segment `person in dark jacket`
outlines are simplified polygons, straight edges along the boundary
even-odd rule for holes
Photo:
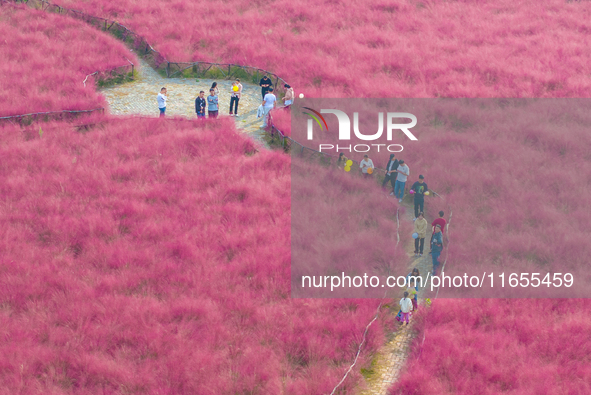
[[[395,158],[395,154],[391,154],[388,162],[386,166],[386,171],[384,180],[382,184],[382,188],[385,188],[386,185],[389,181],[392,187],[392,193],[394,190],[397,173],[396,169],[397,169],[399,165],[399,161],[393,158]]]
[[[432,275],[436,275],[438,266],[439,264],[438,259],[442,251],[443,247],[443,242],[441,230],[441,227],[438,223],[435,227],[435,232],[433,235],[431,246],[432,250],[432,258],[433,268]]]
[[[259,85],[261,86],[262,91],[262,97],[264,100],[265,95],[269,92],[269,88],[270,88],[272,83],[268,75],[264,75],[264,76],[260,81]]]
[[[424,176],[419,174],[419,180],[414,183],[411,188],[414,192],[414,211],[415,215],[413,221],[416,220],[420,212],[424,212],[424,194],[428,191],[428,187],[424,180]]]
[[[204,96],[204,91],[200,91],[199,95],[196,99],[195,102],[195,109],[197,116],[200,120],[205,118],[205,114],[206,100]]]

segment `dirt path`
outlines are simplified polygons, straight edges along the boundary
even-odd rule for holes
[[[201,90],[209,94],[209,90],[214,80],[207,79],[167,78],[161,76],[145,62],[140,60],[139,75],[135,81],[103,89],[99,91],[107,98],[110,113],[114,115],[130,115],[159,116],[159,112],[156,97],[162,87],[166,87],[168,92],[168,98],[166,116],[182,116],[195,119],[194,101]],[[232,117],[239,129],[268,148],[264,138],[264,130],[259,128],[262,124],[262,118],[256,118],[256,111],[262,100],[259,86],[243,82],[243,92],[239,104],[238,117]],[[216,80],[220,91],[219,100],[220,116],[229,116],[230,92],[233,80]]]
[[[386,395],[388,390],[397,380],[404,369],[404,365],[408,355],[409,347],[413,339],[412,329],[413,325],[411,318],[411,322],[408,326],[404,325],[400,327],[388,337],[388,341],[378,352],[374,359],[372,371],[366,379],[367,389],[360,392],[360,395]],[[428,272],[432,271],[432,260],[429,254],[429,234],[425,241],[424,253],[422,257],[414,257],[414,241],[405,247],[409,257],[409,264],[408,268],[409,274],[414,267],[419,269],[421,277],[425,279]],[[406,211],[403,220],[412,221],[414,217],[414,208],[411,196],[406,196],[403,202]],[[424,286],[419,292],[419,308],[422,308],[424,301],[421,297],[423,293]],[[393,311],[398,311],[398,307],[397,303],[402,296],[393,299]],[[430,201],[428,198],[426,204]]]

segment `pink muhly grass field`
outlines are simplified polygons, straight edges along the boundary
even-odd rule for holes
[[[126,58],[138,65],[137,59],[121,42],[81,22],[68,17],[53,14],[10,3],[0,3],[0,35],[2,43],[0,47],[0,89],[3,93],[0,97],[0,116],[14,115],[38,112],[69,110],[84,110],[104,107],[106,103],[103,97],[96,92],[93,78],[89,77],[84,88],[83,81],[87,75],[96,71],[103,71],[129,64]]]
[[[279,74],[298,91],[312,97],[589,97],[591,90],[591,53],[586,50],[591,30],[591,2],[545,1],[543,8],[535,1],[516,2],[511,0],[491,1],[420,2],[372,0],[361,2],[349,0],[325,1],[288,1],[215,0],[206,2],[166,1],[98,1],[56,0],[58,4],[119,21],[144,37],[171,62],[202,61],[232,63],[260,67]]]
[[[130,118],[112,119],[94,117],[90,129],[63,123],[46,123],[23,130],[7,126],[2,128],[0,179],[0,328],[0,387],[7,393],[161,393],[223,394],[228,393],[284,393],[305,395],[330,392],[354,357],[364,328],[375,312],[376,300],[295,300],[290,298],[290,157],[269,150],[255,153],[252,141],[235,133],[231,120],[208,122]],[[384,317],[371,328],[360,364],[383,342],[383,325],[389,325],[390,318]],[[361,377],[356,370],[344,388],[350,388]]]
[[[515,394],[591,394],[591,344],[589,340],[591,323],[589,313],[591,306],[588,300],[577,299],[475,300],[442,299],[435,302],[429,314],[418,319],[415,328],[418,332],[412,351],[405,365],[405,373],[390,391],[390,395],[439,394],[493,395],[502,393]],[[426,333],[423,349],[419,345]]]

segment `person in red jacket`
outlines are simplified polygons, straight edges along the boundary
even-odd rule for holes
[[[435,226],[440,225],[442,236],[442,238],[445,231],[446,224],[446,220],[442,217],[444,216],[444,212],[443,211],[439,211],[439,218],[435,219],[432,223],[432,234],[430,242],[431,249],[429,253],[431,256],[432,252],[432,246],[433,236],[435,233]]]

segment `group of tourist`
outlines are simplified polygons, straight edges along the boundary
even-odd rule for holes
[[[206,109],[209,118],[217,118],[219,114],[219,91],[217,82],[214,82],[209,90],[209,95],[205,97],[205,91],[200,91],[195,101],[195,111],[198,118],[202,119],[206,117]],[[262,128],[267,127],[268,114],[276,105],[277,98],[274,93],[272,82],[268,75],[264,75],[258,84],[261,88],[262,102],[257,113],[258,118],[263,117],[263,123]],[[230,92],[230,98],[229,115],[238,117],[239,102],[242,96],[243,88],[239,78],[236,78],[231,87]],[[157,96],[157,100],[160,113],[160,117],[164,117],[168,98],[167,94],[167,90],[164,86]],[[289,106],[293,103],[294,97],[294,92],[290,85],[285,84],[286,93],[283,98],[284,106]]]
[[[423,256],[425,240],[428,228],[428,223],[424,216],[424,197],[430,193],[424,175],[419,175],[417,180],[411,186],[409,192],[413,195],[414,211],[414,228],[415,246],[414,253],[415,257]],[[384,190],[389,182],[392,188],[390,195],[399,199],[399,204],[403,200],[406,183],[410,174],[409,166],[401,159],[396,159],[396,154],[391,154],[387,163],[382,186]],[[446,225],[443,211],[439,211],[439,217],[432,222],[431,227],[430,250],[429,254],[432,258],[432,275],[436,275],[439,264],[439,258],[443,249],[443,235]],[[411,312],[417,309],[417,295],[419,288],[414,276],[418,276],[419,271],[416,267],[407,278],[408,287],[399,303],[401,308],[397,319],[402,323],[406,321],[408,325],[408,318]],[[364,177],[368,178],[374,173],[375,167],[373,162],[366,153],[359,163],[359,170]],[[336,163],[338,167],[350,171],[351,166],[347,164],[349,159],[341,152]]]

